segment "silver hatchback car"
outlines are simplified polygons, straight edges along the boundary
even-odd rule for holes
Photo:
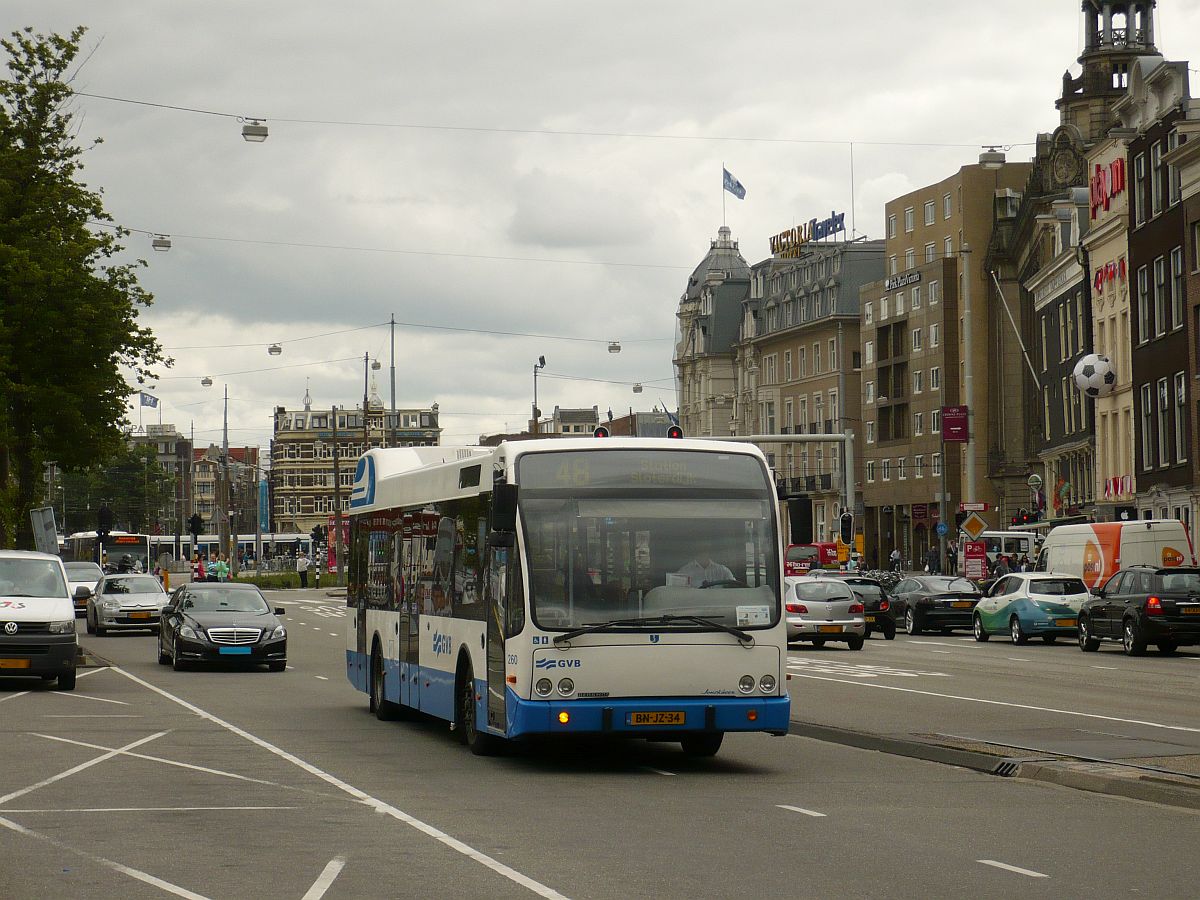
[[[97,584],[93,596],[87,600],[86,624],[88,633],[103,637],[109,630],[159,629],[162,609],[169,598],[155,575],[131,574],[106,574]]]
[[[851,650],[861,650],[865,641],[866,627],[863,603],[848,585],[841,581],[816,579],[803,576],[788,576],[784,578],[787,639],[789,643],[805,641],[820,647],[828,641],[846,642]]]

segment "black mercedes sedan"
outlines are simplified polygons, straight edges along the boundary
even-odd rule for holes
[[[892,590],[892,607],[895,615],[902,618],[906,632],[910,635],[918,635],[927,630],[945,630],[971,627],[974,608],[983,595],[971,580],[953,576],[923,575],[905,578]]]
[[[227,582],[186,584],[175,591],[162,611],[158,647],[159,664],[171,664],[177,672],[191,663],[240,662],[251,664],[267,664],[271,671],[282,671],[286,668],[287,652],[286,630],[276,617],[286,614],[283,608],[273,608],[255,585]]]

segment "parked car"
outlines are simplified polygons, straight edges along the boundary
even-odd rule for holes
[[[1039,636],[1045,643],[1053,643],[1059,635],[1072,635],[1076,633],[1080,608],[1091,596],[1082,580],[1077,576],[1030,572],[1011,574],[999,579],[974,607],[973,632],[976,641],[987,641],[992,634],[1008,634],[1013,644],[1024,644],[1033,636]]]
[[[119,574],[110,574],[102,577],[96,586],[94,594],[86,603],[87,633],[103,637],[109,630],[159,630],[161,611],[169,598],[155,575]]]
[[[881,632],[886,640],[894,640],[897,628],[897,622],[891,603],[890,595],[878,579],[856,572],[827,571],[811,572],[809,578],[828,578],[841,581],[850,586],[864,606],[865,638],[869,638],[874,631]]]
[[[1078,636],[1080,650],[1093,653],[1104,639],[1121,641],[1126,654],[1132,656],[1144,655],[1148,644],[1155,644],[1162,654],[1173,653],[1179,646],[1200,644],[1200,568],[1134,566],[1117,572],[1080,609]]]
[[[927,630],[944,630],[972,627],[974,608],[983,595],[977,586],[967,578],[952,576],[923,575],[906,578],[899,582],[892,592],[891,604],[895,615],[902,620],[908,635],[918,635]]]
[[[0,677],[19,676],[36,676],[46,681],[57,680],[58,690],[73,690],[76,683],[78,644],[73,600],[68,591],[68,578],[62,562],[57,555],[0,549]]]
[[[68,579],[69,590],[72,597],[76,614],[86,614],[87,602],[94,592],[96,584],[105,574],[97,563],[73,561],[64,563]],[[77,590],[81,587],[86,588],[86,593],[81,593]]]
[[[848,584],[840,580],[802,576],[785,576],[785,603],[788,643],[807,641],[821,648],[827,641],[846,642],[851,650],[861,650],[865,639],[864,605]]]
[[[162,611],[158,647],[158,661],[179,671],[189,663],[225,661],[267,664],[271,671],[282,671],[286,668],[287,650],[286,629],[277,617],[286,614],[283,608],[273,608],[255,585],[226,582],[203,582],[184,585],[175,591]]]
[[[804,575],[811,571],[837,567],[838,563],[836,542],[819,542],[804,544],[791,544],[785,549],[784,560],[785,575]]]

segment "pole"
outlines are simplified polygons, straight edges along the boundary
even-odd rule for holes
[[[363,415],[364,455],[369,449],[368,403],[369,353],[364,353],[364,384],[363,407],[362,406]]]
[[[395,345],[395,318],[393,313],[390,320],[391,335],[390,358],[390,394],[391,416],[391,437],[387,444],[390,448],[396,444],[396,429],[398,414],[396,406]]]
[[[963,311],[964,333],[963,337],[964,363],[964,398],[968,413],[968,439],[966,445],[966,480],[965,501],[976,502],[976,470],[974,389],[973,326],[971,295],[970,246],[964,241],[961,251],[963,260]]]
[[[222,447],[222,490],[218,492],[219,500],[222,504],[219,519],[224,532],[219,537],[223,552],[229,553],[229,503],[230,495],[228,453],[228,389],[226,384],[224,390],[223,434]]]
[[[856,228],[855,197],[855,176],[854,153],[854,142],[850,142],[849,146],[850,168],[851,213],[852,225],[852,238],[856,237],[857,233]]]
[[[947,529],[939,534],[939,552],[943,567],[948,563],[947,546],[949,523],[948,515],[947,480],[947,462],[945,449],[947,444],[942,440],[939,515],[939,524]],[[957,574],[950,572],[944,572],[944,574]]]
[[[722,180],[721,184],[722,210],[722,225],[726,226],[726,203],[725,199],[724,176],[725,169],[723,161],[722,164]]]
[[[340,585],[344,582],[343,574],[347,567],[342,545],[342,512],[340,477],[340,462],[337,424],[338,410],[335,405],[332,409],[333,444],[334,503],[335,507],[334,516],[335,531],[334,536],[334,547],[337,569],[335,584]]]
[[[532,432],[535,436],[539,434],[539,421],[538,423],[539,414],[537,402],[537,383],[538,367],[536,362],[533,367],[533,393],[532,416]]]

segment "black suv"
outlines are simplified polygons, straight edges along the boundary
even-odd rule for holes
[[[897,625],[895,613],[892,608],[890,595],[879,579],[855,572],[844,572],[829,570],[810,570],[808,577],[815,579],[836,579],[848,584],[864,606],[864,615],[866,624],[865,635],[868,639],[873,632],[881,632],[887,641],[895,638]]]
[[[1079,617],[1078,641],[1081,651],[1092,652],[1098,649],[1102,639],[1121,640],[1126,655],[1137,656],[1144,654],[1148,644],[1155,644],[1161,653],[1173,653],[1179,646],[1200,644],[1200,568],[1133,566],[1117,572],[1083,604]]]

